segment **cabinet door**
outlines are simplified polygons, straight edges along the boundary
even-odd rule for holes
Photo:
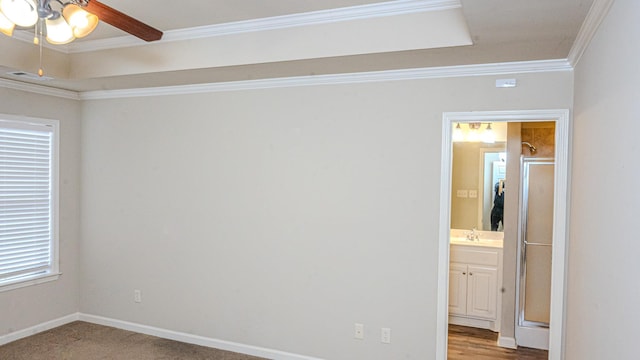
[[[449,314],[456,315],[466,315],[467,305],[467,265],[461,264],[451,263],[449,269]]]
[[[497,268],[492,268],[479,266],[469,265],[468,270],[467,299],[467,304],[466,313],[470,316],[492,319],[496,319],[497,293]]]

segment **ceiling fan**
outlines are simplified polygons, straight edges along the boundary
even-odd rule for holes
[[[139,38],[148,42],[159,40],[162,38],[163,33],[160,31],[131,17],[96,0],[85,0],[86,3],[85,8],[86,11],[95,15],[101,20],[111,25]]]
[[[86,36],[94,30],[100,20],[148,42],[160,40],[163,34],[162,32],[96,0],[0,0],[0,31],[12,37],[13,29],[17,26],[23,28],[36,27],[36,35],[44,33],[48,42],[55,44],[64,44],[72,41],[77,38]]]

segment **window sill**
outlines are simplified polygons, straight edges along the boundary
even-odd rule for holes
[[[53,274],[35,275],[28,277],[17,279],[3,283],[0,282],[0,292],[8,291],[13,290],[24,287],[36,285],[57,280],[60,277],[61,273],[55,273]]]

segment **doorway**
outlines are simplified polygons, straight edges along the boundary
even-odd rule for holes
[[[568,180],[569,110],[532,110],[527,111],[464,112],[460,113],[443,113],[441,180],[439,250],[437,328],[436,359],[443,360],[447,358],[448,313],[449,289],[449,242],[451,218],[452,148],[453,150],[452,134],[453,124],[460,122],[466,123],[509,122],[531,122],[550,121],[555,123],[555,161],[553,228],[552,232],[553,252],[551,263],[550,321],[552,325],[548,334],[549,348],[549,360],[560,360],[563,346],[562,337],[564,323],[563,318],[565,291],[566,235],[567,228],[566,224],[568,192],[567,186]],[[503,341],[501,345],[515,347],[515,340],[512,345]]]

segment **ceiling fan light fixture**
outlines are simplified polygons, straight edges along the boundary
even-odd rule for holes
[[[60,44],[65,44],[69,43],[75,39],[71,26],[67,23],[63,17],[58,15],[46,20],[46,30],[47,36],[46,38],[49,43],[57,45]]]
[[[1,32],[6,35],[11,37],[13,35],[13,31],[15,27],[15,24],[8,19],[4,15],[1,11],[0,13],[0,32]]]
[[[30,27],[36,24],[38,17],[37,6],[34,0],[0,0],[0,10],[9,21],[20,27]]]
[[[71,27],[74,35],[77,38],[81,38],[88,35],[97,27],[99,20],[97,16],[86,11],[79,6],[71,3],[64,6],[62,14],[63,16]]]

